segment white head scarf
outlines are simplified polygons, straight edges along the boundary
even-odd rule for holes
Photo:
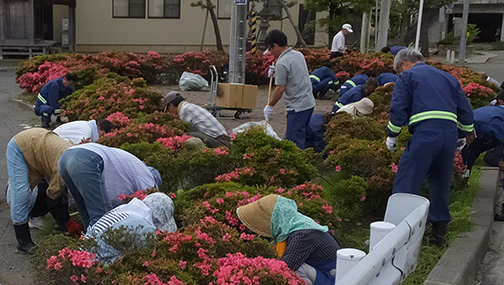
[[[153,224],[162,231],[174,232],[178,229],[175,221],[173,217],[174,211],[174,204],[171,198],[165,194],[160,192],[156,192],[148,195],[144,198],[143,203],[149,207],[152,217]]]

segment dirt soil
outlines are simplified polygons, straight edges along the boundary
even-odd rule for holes
[[[263,110],[266,104],[268,96],[268,86],[259,86],[257,95],[256,108],[250,113],[245,113],[242,119],[236,119],[234,115],[236,111],[232,110],[221,110],[221,116],[217,118],[227,130],[228,134],[232,133],[232,129],[244,123],[260,121],[264,120]],[[154,85],[153,87],[158,93],[165,94],[171,91],[179,91],[184,98],[189,102],[204,107],[210,103],[210,91],[180,91],[179,86]],[[285,105],[282,98],[277,104],[269,122],[279,137],[283,138],[286,130],[286,114]],[[316,99],[316,106],[313,114],[320,114],[330,112],[334,103],[332,100],[322,100]]]

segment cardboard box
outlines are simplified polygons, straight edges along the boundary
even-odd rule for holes
[[[247,109],[253,109],[256,107],[256,103],[258,86],[254,85],[244,85],[243,90],[242,102],[241,104],[242,108]]]
[[[217,89],[217,95],[216,104],[218,107],[233,108],[241,108],[242,103],[243,91],[244,84],[224,83],[219,83]]]

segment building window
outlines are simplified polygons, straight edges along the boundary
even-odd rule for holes
[[[180,18],[180,0],[149,0],[149,7],[148,18]]]
[[[145,18],[145,0],[113,0],[113,17],[124,18]]]
[[[231,17],[231,2],[233,1],[227,0],[218,0],[217,3],[217,17],[220,19],[230,19]]]

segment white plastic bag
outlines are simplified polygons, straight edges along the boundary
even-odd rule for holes
[[[200,75],[187,72],[183,72],[182,76],[180,78],[179,83],[179,87],[181,91],[198,91],[202,89],[208,89],[208,82],[201,76]]]
[[[234,133],[239,133],[244,132],[252,127],[257,127],[255,126],[263,127],[264,129],[265,123],[264,119],[263,121],[255,122],[248,122],[238,126],[238,127],[232,129],[233,134]],[[268,122],[266,130],[266,134],[278,140],[282,140],[281,139],[273,129],[271,125]]]

